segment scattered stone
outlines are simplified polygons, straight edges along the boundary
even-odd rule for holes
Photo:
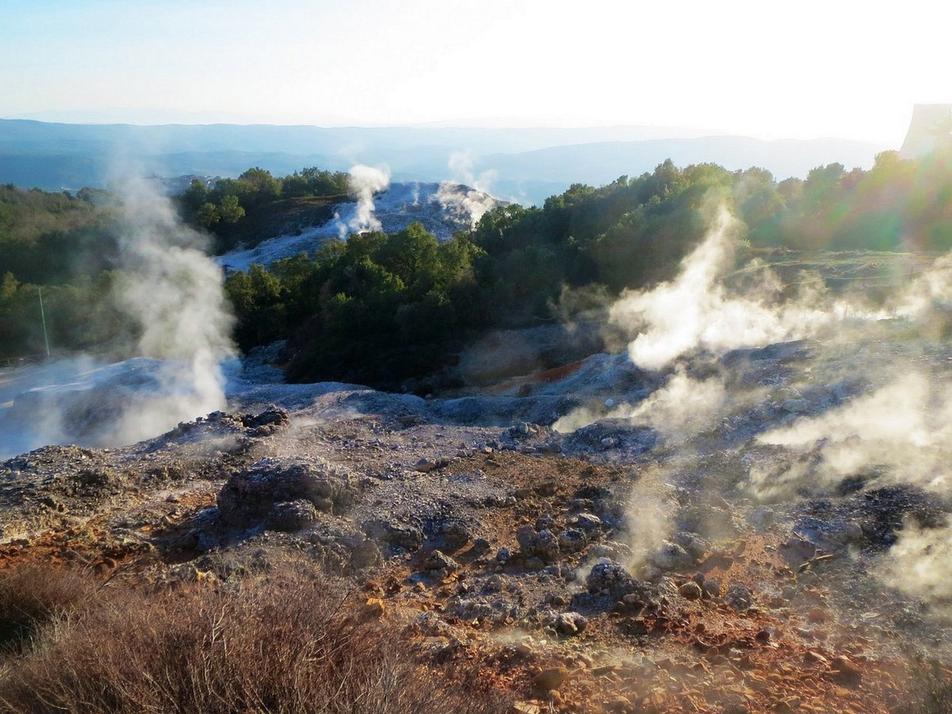
[[[695,562],[701,560],[705,554],[710,550],[710,545],[706,540],[694,532],[688,531],[680,531],[675,536],[675,542],[682,547]]]
[[[576,528],[569,528],[560,533],[558,540],[560,550],[567,553],[574,553],[583,549],[587,542],[586,534],[582,531]]]
[[[360,538],[356,542],[352,544],[350,549],[351,555],[350,565],[353,570],[361,570],[378,565],[382,560],[381,554],[375,542],[369,539],[364,538]]]
[[[502,547],[497,551],[496,555],[496,559],[499,563],[504,565],[510,560],[511,556],[510,550],[506,547]]]
[[[571,525],[584,531],[595,531],[599,529],[603,526],[602,520],[596,516],[590,513],[583,512],[576,515],[570,522]]]
[[[487,555],[491,550],[491,545],[487,539],[481,537],[474,540],[473,544],[470,550],[471,556],[478,558]]]
[[[576,612],[568,612],[559,614],[555,622],[556,631],[561,635],[570,636],[583,632],[589,622],[584,616]]]
[[[705,577],[702,587],[705,594],[711,598],[716,598],[720,597],[722,590],[719,580],[715,578]]]
[[[551,563],[559,559],[559,540],[549,528],[537,531],[529,524],[524,524],[517,530],[517,538],[522,554],[527,560],[536,558],[544,563]]]
[[[625,561],[629,559],[631,555],[631,548],[626,544],[616,541],[605,541],[592,545],[587,552],[587,557],[593,559],[608,558],[617,561]]]
[[[356,496],[356,489],[345,474],[327,467],[308,464],[294,464],[289,466],[272,459],[265,459],[256,463],[249,468],[232,474],[219,493],[217,501],[220,519],[228,526],[247,528],[269,519],[276,504],[304,500],[313,505],[316,510],[341,512],[352,504]]]
[[[607,558],[603,558],[596,562],[585,581],[589,591],[596,594],[605,591],[615,600],[620,600],[626,595],[634,593],[640,593],[646,590],[646,586],[636,581],[622,565]]]
[[[420,473],[428,473],[440,467],[439,463],[425,458],[421,458],[414,466],[414,470]]]
[[[670,541],[664,541],[659,549],[651,558],[652,563],[658,568],[663,571],[682,570],[690,568],[694,565],[695,561],[681,545]]]
[[[753,601],[751,592],[746,586],[735,583],[729,586],[725,595],[725,601],[730,607],[736,611],[745,611],[752,607]]]
[[[779,555],[792,567],[797,567],[816,556],[816,546],[808,540],[795,536],[782,543],[778,549]]]
[[[441,536],[445,549],[452,552],[460,549],[468,543],[471,537],[468,529],[465,524],[457,520],[453,520],[446,522],[441,530]]]
[[[459,564],[453,559],[439,550],[433,550],[425,560],[423,564],[423,569],[429,572],[441,572],[445,574],[451,573],[459,569]]]

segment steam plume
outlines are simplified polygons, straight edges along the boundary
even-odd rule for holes
[[[492,182],[496,179],[496,172],[491,170],[483,171],[477,176],[474,172],[474,159],[470,151],[456,151],[450,155],[448,166],[455,180],[441,182],[437,194],[437,199],[442,208],[468,216],[471,226],[475,226],[483,215],[495,206],[497,202],[489,194]]]
[[[220,267],[203,252],[205,241],[203,236],[181,224],[167,198],[160,195],[144,180],[127,181],[120,205],[126,230],[120,243],[123,274],[115,295],[118,305],[142,326],[137,353],[161,360],[158,376],[162,389],[144,405],[133,405],[124,415],[113,438],[119,443],[132,442],[161,432],[179,421],[222,408],[225,403],[223,378],[219,363],[234,352],[230,336],[233,322],[222,287],[223,275]]]
[[[219,267],[203,252],[204,237],[180,223],[169,200],[143,179],[127,178],[119,183],[123,192],[118,198],[120,238],[120,274],[111,299],[137,328],[138,341],[126,346],[127,353],[139,358],[112,364],[87,356],[79,356],[18,371],[13,379],[16,390],[12,407],[7,408],[0,452],[9,454],[51,443],[77,442],[102,446],[127,444],[162,433],[180,422],[225,407],[224,380],[219,363],[234,353],[230,336],[232,321],[222,287],[223,276]]]
[[[610,309],[610,322],[638,335],[628,345],[629,355],[635,364],[648,369],[657,369],[667,366],[681,356],[700,348],[719,354],[738,347],[754,346],[811,335],[823,324],[849,315],[848,305],[833,305],[831,310],[823,310],[804,301],[777,304],[779,284],[768,272],[744,294],[731,294],[722,280],[732,266],[740,225],[722,205],[717,211],[711,228],[702,243],[683,260],[677,278],[647,291],[628,291]]]
[[[357,198],[357,204],[353,216],[345,223],[338,223],[342,239],[350,232],[378,231],[383,227],[375,215],[374,194],[388,188],[390,181],[390,173],[388,167],[384,166],[375,167],[357,164],[350,169],[348,182],[350,191]]]

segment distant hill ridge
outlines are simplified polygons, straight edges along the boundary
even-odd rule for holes
[[[449,179],[471,184],[479,173],[493,178],[488,190],[499,196],[534,204],[576,182],[602,184],[623,174],[638,176],[669,157],[681,165],[713,161],[733,170],[758,165],[780,178],[805,175],[811,168],[833,162],[862,167],[871,167],[875,153],[887,147],[864,142],[835,139],[767,141],[743,136],[697,136],[675,130],[652,127],[486,129],[431,127],[337,127],[254,125],[95,125],[50,123],[28,120],[0,120],[0,182],[54,190],[106,185],[116,160],[137,162],[144,171],[167,177],[186,174],[234,176],[254,164],[281,175],[309,165],[342,171],[355,163],[388,164],[396,181],[437,181]]]

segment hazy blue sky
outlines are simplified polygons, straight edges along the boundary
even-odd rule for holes
[[[28,116],[69,121],[201,122],[216,121],[379,125],[433,122],[514,126],[640,124],[675,125],[769,137],[841,136],[899,143],[914,102],[952,101],[948,41],[952,7],[937,0],[882,3],[849,1],[745,2],[498,0],[350,0],[343,2],[265,0],[0,0],[0,117]]]

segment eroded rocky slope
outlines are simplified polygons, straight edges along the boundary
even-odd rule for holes
[[[902,324],[887,322],[837,344],[802,341],[690,358],[668,372],[642,373],[621,356],[598,355],[559,372],[530,375],[487,396],[435,399],[386,394],[347,385],[256,385],[233,395],[229,413],[214,413],[149,441],[113,450],[51,445],[0,464],[0,568],[31,561],[83,566],[103,576],[165,588],[185,581],[216,589],[279,568],[285,555],[305,556],[350,579],[367,614],[389,621],[428,666],[463,665],[512,699],[517,711],[899,711],[915,700],[927,668],[949,666],[946,569],[919,588],[895,574],[937,567],[907,539],[910,534],[947,534],[945,424],[936,422],[946,406],[933,390],[921,422],[900,421],[911,434],[889,433],[882,414],[904,409],[922,374],[943,385],[952,366],[952,356],[943,340],[925,341]],[[863,458],[843,463],[844,445]]]

